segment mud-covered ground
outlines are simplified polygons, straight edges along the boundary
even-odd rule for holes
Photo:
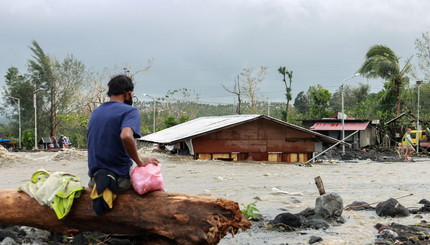
[[[396,161],[392,154],[375,152],[371,154],[381,161],[369,160],[327,160],[309,167],[298,164],[259,162],[233,162],[193,160],[191,157],[175,156],[141,150],[142,154],[157,157],[161,162],[166,191],[196,195],[209,194],[229,199],[245,205],[249,204],[257,200],[256,206],[265,221],[256,223],[252,228],[235,236],[227,235],[219,244],[308,244],[310,236],[320,236],[323,240],[317,244],[372,244],[378,231],[373,227],[377,223],[389,224],[395,222],[406,224],[414,224],[424,220],[430,221],[430,214],[422,214],[419,219],[414,215],[404,218],[396,218],[378,217],[374,211],[344,211],[345,224],[331,227],[325,230],[306,230],[291,232],[279,232],[266,229],[266,222],[283,212],[297,213],[307,208],[313,208],[318,194],[314,178],[320,176],[327,192],[335,192],[341,196],[345,206],[355,201],[364,201],[374,205],[389,198],[404,197],[397,200],[407,208],[421,207],[418,203],[421,199],[430,199],[430,158],[415,158],[415,162],[404,162]],[[79,176],[85,186],[87,182],[86,151],[67,150],[59,152],[19,152],[13,153],[0,151],[0,188],[5,189],[16,188],[28,182],[32,173],[41,168],[53,171],[66,171]]]

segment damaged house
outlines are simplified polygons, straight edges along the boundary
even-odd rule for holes
[[[215,159],[235,161],[248,160],[260,161],[289,162],[305,162],[312,158],[314,154],[323,150],[323,144],[332,144],[340,142],[330,137],[268,116],[260,115],[227,115],[221,116],[201,117],[140,138],[139,140],[144,142],[157,144],[179,154],[188,154],[193,155],[195,159],[210,160]]]
[[[342,125],[342,113],[337,112],[339,113],[335,113],[328,118],[324,118],[316,120],[303,120],[302,122],[304,127],[316,132],[326,135],[333,138],[341,140],[342,138],[342,128],[347,138],[344,140],[351,145],[353,149],[359,149],[363,147],[372,146],[377,144],[378,133],[376,127],[379,123],[378,119],[373,121],[361,119],[355,119],[348,115],[344,115],[343,126]]]

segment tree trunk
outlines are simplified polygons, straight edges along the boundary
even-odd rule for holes
[[[97,216],[92,207],[92,201],[90,197],[90,189],[86,188],[80,198],[75,199],[72,209],[64,219],[58,220],[53,210],[47,206],[39,205],[36,200],[24,193],[13,190],[0,190],[0,224],[29,226],[51,231],[63,233],[91,231],[97,231],[109,234],[124,234],[140,236],[146,240],[151,239],[164,242],[164,244],[217,244],[228,232],[235,234],[239,229],[246,230],[252,224],[243,216],[237,203],[223,198],[195,196],[183,194],[156,191],[143,195],[137,195],[133,190],[120,194],[114,203],[114,208],[103,216]]]

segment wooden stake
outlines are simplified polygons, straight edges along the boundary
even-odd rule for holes
[[[315,183],[318,189],[320,195],[324,195],[326,193],[325,190],[323,182],[320,176],[319,176],[315,178]]]

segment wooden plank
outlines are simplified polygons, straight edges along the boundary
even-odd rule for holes
[[[297,153],[289,153],[289,162],[298,162],[298,160]]]
[[[231,153],[231,157],[233,158],[233,161],[238,161],[238,154],[241,154],[239,153]]]
[[[302,153],[299,153],[298,156],[298,162],[303,163],[307,161],[306,158],[306,154]]]
[[[213,153],[212,155],[212,159],[216,159],[223,158],[223,159],[230,158],[230,154],[228,153]]]
[[[211,160],[212,158],[211,159],[211,154],[203,153],[198,153],[198,159],[203,160]]]

